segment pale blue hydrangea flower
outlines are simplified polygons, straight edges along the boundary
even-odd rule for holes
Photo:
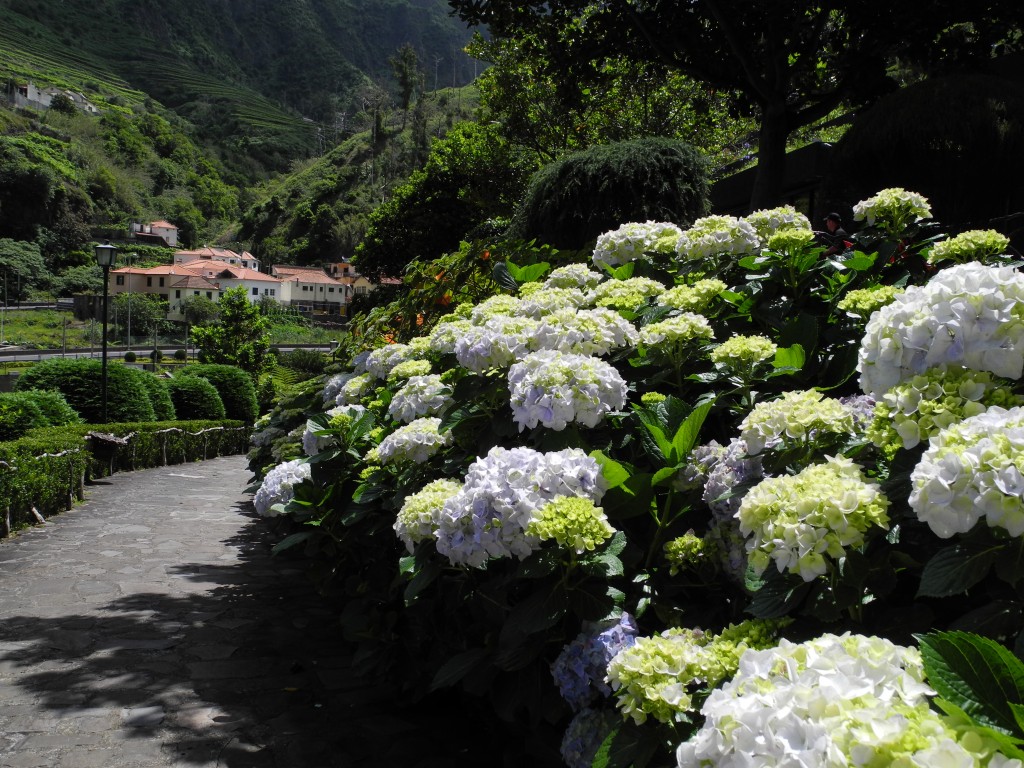
[[[561,742],[560,753],[567,768],[591,768],[595,756],[602,743],[618,722],[618,718],[611,711],[586,708],[575,715],[569,724]]]
[[[633,261],[647,253],[652,252],[665,254],[672,253],[681,234],[680,227],[670,223],[649,221],[644,223],[626,223],[615,230],[604,233],[597,238],[595,249],[592,256],[593,263],[598,266],[605,265],[613,267]]]
[[[275,505],[286,505],[294,496],[294,487],[311,477],[311,466],[302,459],[295,459],[278,465],[268,472],[252,500],[257,513],[265,517],[274,517],[280,514],[279,510],[274,509]]]
[[[582,496],[599,505],[606,486],[598,463],[579,449],[567,449],[556,452],[543,453],[523,447],[509,449],[495,447],[483,458],[470,465],[461,491],[446,503],[439,517],[437,536],[437,551],[455,565],[483,566],[488,559],[513,557],[525,558],[540,545],[539,539],[528,535],[526,529],[534,512],[558,496]]]
[[[538,321],[525,317],[513,317],[498,315],[492,318],[486,326],[473,325],[466,329],[456,342],[454,351],[459,364],[473,372],[480,373],[490,368],[506,368],[527,355],[530,351],[531,338],[538,325]]]
[[[408,423],[419,417],[442,415],[451,403],[452,389],[443,382],[440,375],[433,374],[422,376],[412,376],[404,384],[393,396],[388,409],[390,416],[398,422]]]
[[[606,680],[608,663],[618,652],[634,643],[639,632],[633,616],[624,612],[618,619],[602,622],[586,622],[582,631],[573,641],[566,645],[551,666],[552,675],[561,695],[574,710],[578,711],[589,705],[599,696],[609,697],[612,691]]]
[[[377,448],[377,456],[384,465],[406,462],[423,463],[434,455],[443,447],[451,443],[451,432],[439,432],[440,418],[424,417],[415,420],[392,433],[383,439]]]

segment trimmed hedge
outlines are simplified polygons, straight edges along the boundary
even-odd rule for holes
[[[225,410],[223,402],[215,387],[207,379],[196,376],[180,376],[168,381],[169,392],[176,412],[181,419],[225,419]]]
[[[16,392],[32,389],[56,390],[62,393],[69,404],[86,422],[97,423],[104,420],[102,416],[102,365],[100,360],[53,358],[34,365],[19,376],[15,385]],[[155,417],[154,409],[147,390],[139,387],[139,381],[134,374],[135,370],[116,363],[107,365],[107,421],[114,422],[154,421]]]
[[[48,422],[42,410],[28,393],[14,392],[0,393],[0,440],[11,440],[21,436],[33,428],[47,426]]]
[[[146,390],[154,411],[154,420],[159,421],[171,421],[177,418],[174,405],[169,393],[166,379],[137,368],[127,368],[138,384]]]
[[[182,422],[156,422],[91,425],[82,424],[34,429],[19,439],[0,443],[0,534],[68,509],[82,496],[85,477],[100,477],[119,470],[133,470],[242,453],[249,447],[250,428],[238,421],[186,421]],[[111,438],[88,437],[91,432]]]
[[[215,387],[222,400],[227,418],[239,420],[249,424],[253,423],[259,415],[258,405],[255,388],[251,376],[236,365],[212,364],[197,364],[185,366],[179,375],[196,376],[206,379]]]
[[[71,407],[62,393],[55,390],[27,390],[22,393],[30,397],[42,411],[47,423],[41,426],[60,426],[68,424],[77,424],[83,421],[77,412]]]

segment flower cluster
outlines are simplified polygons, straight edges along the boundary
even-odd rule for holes
[[[700,313],[704,311],[719,294],[727,288],[726,284],[719,279],[701,279],[690,285],[682,285],[669,289],[657,297],[657,304],[688,312]]]
[[[922,286],[909,288],[891,303],[874,313],[868,323],[859,353],[858,366],[861,390],[878,399],[895,385],[930,368],[944,364],[991,372],[1004,378],[1019,379],[1024,371],[1024,276],[1010,267],[987,267],[977,263],[949,267]]]
[[[389,415],[398,422],[408,423],[419,417],[441,415],[451,403],[452,389],[444,383],[439,375],[412,376],[394,395],[388,407]]]
[[[837,399],[826,397],[821,393],[813,390],[786,392],[781,398],[757,404],[740,423],[740,433],[750,455],[757,455],[765,449],[779,446],[790,447],[823,439],[827,435],[838,436],[855,434],[852,412]]]
[[[771,235],[767,242],[767,248],[771,251],[782,254],[794,254],[815,244],[816,236],[811,230],[791,229],[777,232]]]
[[[387,379],[392,369],[399,364],[405,361],[422,357],[415,349],[408,344],[395,343],[386,345],[372,351],[366,360],[366,370],[376,378],[382,380]]]
[[[670,575],[676,575],[681,572],[695,567],[708,558],[708,543],[691,531],[664,544],[664,550],[665,558],[670,567]]]
[[[388,373],[388,381],[392,383],[418,376],[425,376],[430,374],[432,370],[432,364],[427,360],[418,359],[420,360],[409,360],[401,362],[394,366]]]
[[[645,722],[648,715],[663,723],[682,721],[694,708],[694,693],[699,689],[712,689],[737,669],[741,655],[748,649],[769,647],[774,641],[774,624],[761,620],[753,620],[729,627],[720,634],[685,628],[669,629],[657,636],[637,638],[632,645],[620,651],[609,663],[607,678],[617,698],[617,704],[624,716],[631,716],[637,724]]]
[[[529,555],[540,543],[536,537],[527,535],[526,529],[534,514],[548,502],[560,496],[581,496],[599,504],[606,487],[597,462],[579,449],[567,449],[556,452],[543,453],[524,447],[508,449],[497,447],[469,467],[461,490],[445,504],[440,515],[436,535],[438,552],[452,563],[480,567],[489,559],[515,556],[521,559]]]
[[[897,296],[901,295],[905,292],[904,288],[892,285],[880,285],[869,288],[850,290],[837,305],[839,309],[855,316],[866,319],[875,311],[893,302]]]
[[[773,560],[779,572],[789,571],[809,582],[827,571],[826,557],[841,558],[847,548],[862,546],[868,531],[875,527],[886,529],[888,524],[887,510],[889,503],[878,485],[865,479],[860,467],[845,457],[835,457],[822,464],[809,466],[797,474],[768,478],[760,482],[743,497],[737,515],[741,532],[748,537],[746,548],[753,572],[760,576]]]
[[[912,490],[909,500],[910,507],[921,521],[926,523],[937,536],[944,538],[969,531],[983,516],[989,527],[1005,529],[1013,537],[1024,535],[1024,475],[1020,472],[1024,464],[1024,408],[1004,409],[994,405],[984,413],[969,418],[942,431],[934,437],[911,476]]]
[[[607,710],[597,710],[586,708],[576,714],[569,724],[563,737],[559,752],[567,768],[591,768],[595,756],[604,740],[617,724],[617,719],[613,713]]]
[[[908,224],[931,217],[931,209],[928,201],[923,195],[900,188],[889,188],[880,191],[872,197],[857,203],[853,209],[854,221],[865,221],[870,226],[877,226],[893,237],[898,237]]]
[[[408,496],[399,511],[394,526],[397,536],[405,545],[409,553],[413,553],[416,544],[422,541],[432,539],[437,528],[440,512],[446,502],[460,491],[462,487],[461,483],[451,480],[441,479],[431,482],[419,491]]]
[[[742,376],[751,376],[758,364],[774,357],[778,349],[777,345],[767,338],[759,335],[749,336],[738,335],[729,338],[713,350],[710,355],[712,362],[733,371]]]
[[[325,384],[322,396],[323,404],[334,403],[343,386],[355,375],[351,373],[342,373],[331,376]]]
[[[448,316],[437,323],[432,330],[428,338],[431,350],[439,354],[454,354],[457,341],[472,327],[472,323],[467,319]]]
[[[767,245],[770,237],[774,234],[779,232],[802,231],[811,232],[812,228],[810,222],[804,214],[800,213],[790,204],[771,209],[762,209],[747,215],[744,219],[754,230],[763,245]]]
[[[701,342],[709,340],[713,337],[713,331],[708,321],[704,316],[688,312],[641,327],[639,339],[641,343],[649,347],[662,348],[669,352],[687,345],[692,342]]]
[[[302,445],[304,453],[308,456],[313,456],[325,450],[336,442],[336,433],[346,430],[349,424],[363,414],[366,409],[360,405],[345,405],[332,408],[326,412],[329,419],[327,430],[314,422],[308,420],[302,436]]]
[[[673,253],[682,231],[674,224],[649,221],[645,223],[627,223],[612,231],[604,233],[598,237],[592,259],[593,263],[598,266],[605,265],[613,267],[632,261],[650,252],[664,253]]]
[[[544,317],[534,331],[530,343],[531,348],[538,350],[547,349],[582,355],[603,356],[616,349],[635,346],[638,340],[638,332],[632,324],[612,309],[601,307],[593,309],[575,310],[570,309],[558,310]]]
[[[614,367],[598,358],[544,350],[527,356],[520,362],[511,367],[508,378],[513,419],[521,430],[539,425],[560,431],[574,421],[593,428],[610,412],[621,410],[625,405],[627,390],[626,383]]]
[[[1008,389],[1010,382],[996,378],[989,373],[940,366],[906,380],[887,392],[876,406],[875,418],[866,436],[878,447],[900,446],[909,449],[926,440],[948,426],[984,412],[989,407],[997,405],[1004,408],[1020,405],[1023,400]]]
[[[335,398],[336,405],[358,404],[364,398],[370,395],[374,392],[376,385],[376,379],[371,373],[363,373],[352,377],[342,384],[340,389]]]
[[[286,505],[294,496],[294,487],[310,478],[311,474],[311,466],[300,458],[277,465],[267,473],[253,499],[253,503],[257,513],[261,516],[272,517],[280,514],[279,510],[274,508],[278,505]]]
[[[522,299],[504,294],[499,294],[488,298],[472,308],[469,318],[474,325],[482,325],[499,316],[512,316],[522,313]]]
[[[713,766],[822,766],[842,765],[873,766],[962,766],[976,768],[981,763],[958,742],[956,733],[927,704],[931,690],[926,686],[921,658],[916,649],[901,647],[881,638],[847,635],[827,635],[799,644],[784,640],[775,648],[744,652],[734,677],[709,696],[702,709],[706,722],[694,736],[676,749],[678,768],[709,768]]]
[[[609,307],[614,309],[632,311],[638,309],[646,303],[649,298],[657,296],[665,291],[664,285],[650,278],[638,277],[624,280],[610,280],[600,284],[587,295],[588,304],[599,307]]]
[[[524,317],[512,317],[499,315],[492,318],[486,326],[472,325],[464,331],[455,344],[454,351],[459,364],[474,372],[479,373],[491,368],[506,368],[524,357],[530,350],[531,337],[538,326],[538,321]]]
[[[528,296],[522,299],[520,310],[524,315],[538,319],[558,310],[579,308],[586,303],[586,294],[578,289],[570,288],[542,288],[531,291]],[[535,283],[529,283],[526,285],[540,285]]]
[[[716,215],[697,219],[689,229],[683,232],[678,241],[677,252],[680,258],[692,261],[724,255],[742,255],[756,252],[760,246],[760,239],[757,232],[751,224],[744,220],[729,216]]]
[[[1008,238],[994,230],[969,230],[946,240],[936,243],[929,251],[927,256],[928,262],[934,264],[946,261],[951,261],[957,263],[965,263],[973,261],[984,262],[991,258],[1005,253],[1010,242]]]
[[[549,502],[538,510],[528,524],[526,532],[541,541],[554,540],[561,547],[573,550],[577,554],[592,551],[609,539],[615,532],[607,520],[602,508],[596,506],[590,498],[574,497],[558,497]]]
[[[439,431],[440,419],[435,417],[427,417],[417,419],[395,431],[383,439],[377,449],[377,455],[382,464],[391,464],[409,462],[420,464],[426,461],[442,447],[451,443],[451,433]]]
[[[558,267],[551,271],[544,282],[545,286],[552,288],[563,288],[588,291],[596,287],[605,278],[600,273],[590,269],[586,264],[578,263]]]
[[[636,623],[628,613],[623,613],[619,618],[603,622],[585,624],[584,629],[573,641],[567,644],[551,666],[552,676],[562,696],[573,710],[578,711],[587,706],[600,696],[610,696],[612,692],[605,679],[608,664],[620,651],[633,645],[638,634]]]

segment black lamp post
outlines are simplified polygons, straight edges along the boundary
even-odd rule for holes
[[[95,246],[95,254],[97,262],[103,271],[102,331],[102,351],[101,355],[102,363],[101,386],[102,412],[103,423],[107,422],[107,337],[108,303],[108,290],[109,268],[115,264],[117,248],[108,242]]]

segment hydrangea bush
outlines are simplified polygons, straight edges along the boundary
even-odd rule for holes
[[[1010,647],[1024,648],[1024,504],[1024,278],[1012,266],[983,264],[982,247],[916,241],[931,210],[921,195],[887,189],[855,208],[869,234],[882,233],[885,247],[824,258],[805,217],[787,206],[738,218],[711,215],[684,227],[671,222],[629,223],[601,237],[593,254],[569,254],[518,242],[466,244],[438,268],[418,266],[424,283],[353,331],[350,363],[331,373],[290,420],[271,420],[257,435],[258,508],[292,530],[279,547],[301,546],[325,591],[343,602],[342,629],[372,686],[428,707],[439,690],[465,697],[465,713],[514,738],[500,741],[522,763],[613,766],[882,765],[1021,768],[1023,733],[999,680],[1024,680]],[[293,461],[306,442],[308,459]]]

